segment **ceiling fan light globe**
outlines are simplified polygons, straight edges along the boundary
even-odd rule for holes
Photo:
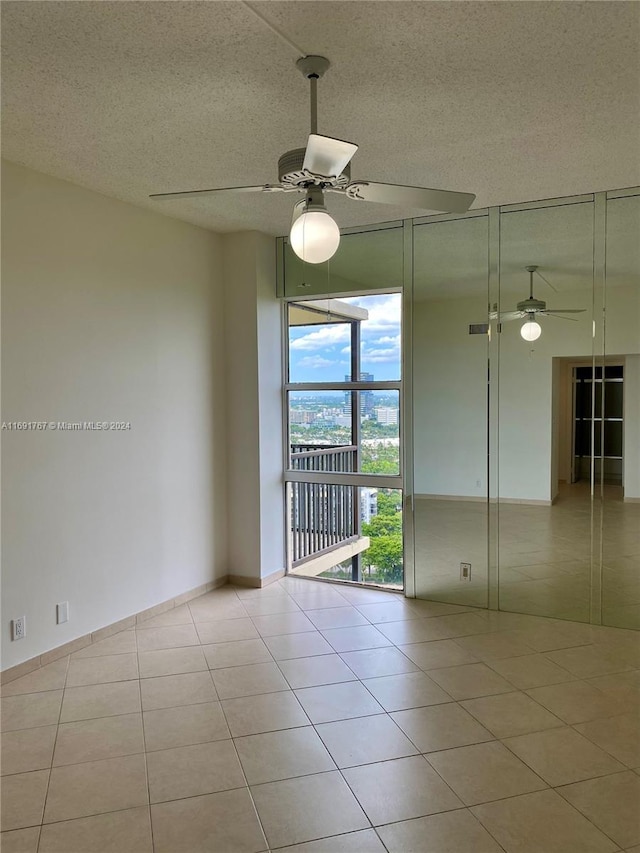
[[[542,329],[539,323],[532,319],[528,319],[522,326],[520,330],[520,334],[525,341],[532,342],[537,340],[541,336]]]
[[[291,247],[296,255],[305,262],[313,264],[323,263],[331,258],[337,251],[340,241],[340,232],[338,226],[331,216],[325,211],[319,210],[308,210],[296,218],[291,228],[290,235],[290,241]]]

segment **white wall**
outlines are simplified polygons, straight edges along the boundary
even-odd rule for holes
[[[282,385],[280,304],[275,295],[275,240],[257,232],[244,232],[224,236],[225,307],[227,348],[229,353],[228,384],[229,574],[255,581],[263,580],[284,569],[284,513],[282,475]]]
[[[260,480],[261,520],[260,530],[261,560],[261,578],[285,568],[285,519],[283,485],[282,370],[282,305],[275,297],[275,247],[273,239],[261,234],[256,234],[256,278],[258,329],[258,360]]]
[[[481,322],[486,315],[486,299],[481,295],[470,299],[415,302],[413,309],[413,324],[414,490],[416,494],[481,497],[487,493],[487,336],[468,334],[468,324]]]
[[[259,418],[258,378],[257,365],[258,354],[255,288],[255,257],[251,246],[247,247],[248,234],[233,234],[224,236],[225,322],[225,334],[228,362],[227,428],[230,439],[228,446],[228,527],[229,570],[232,574],[249,577],[255,574],[260,561],[259,544],[260,508],[259,479],[259,443],[257,439]]]
[[[415,493],[470,496],[486,495],[486,338],[468,335],[468,323],[481,322],[486,315],[486,298],[466,298],[421,302],[414,305],[414,405]],[[577,323],[550,318],[542,319],[543,332],[539,340],[529,345],[520,336],[521,321],[504,323],[500,339],[499,388],[499,494],[503,499],[550,501],[555,494],[557,479],[566,468],[566,460],[553,454],[567,451],[553,448],[553,419],[561,417],[562,407],[557,390],[554,407],[553,357],[588,357],[592,349],[591,292],[571,291],[568,307],[585,308]],[[607,290],[606,353],[610,356],[640,353],[640,290],[637,286],[613,287]],[[633,359],[629,357],[625,385],[625,496],[630,497],[640,493],[639,452],[640,418],[639,405],[640,385]]]
[[[120,202],[7,162],[3,167],[3,410],[2,421],[129,421],[132,429],[120,432],[3,431],[2,664],[4,669],[70,640],[226,574],[226,433],[221,238],[207,231]],[[9,642],[10,619],[26,614],[28,634],[24,640]],[[58,627],[55,623],[55,604],[69,600],[71,621]]]

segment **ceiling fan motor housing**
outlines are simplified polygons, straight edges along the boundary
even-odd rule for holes
[[[314,174],[303,168],[306,150],[304,147],[288,151],[279,158],[278,165],[278,175],[280,183],[285,187],[296,188],[303,188],[313,185],[324,187],[346,188],[350,180],[350,165],[346,166],[342,174],[336,177],[328,177]]]
[[[517,304],[517,311],[530,312],[534,313],[546,310],[546,302],[531,297],[522,301]]]

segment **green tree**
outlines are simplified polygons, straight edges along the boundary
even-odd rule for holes
[[[401,497],[400,492],[388,490],[379,490],[377,494],[377,508],[378,516],[392,516],[401,511]]]
[[[362,530],[363,534],[372,538],[387,536],[398,534],[402,535],[402,517],[397,513],[393,515],[377,515],[372,517],[370,522],[362,525]]]
[[[370,547],[363,554],[363,559],[369,570],[369,577],[385,583],[398,583],[402,581],[403,554],[401,495],[394,490],[379,490],[377,494],[377,515],[373,516],[370,521],[362,526],[363,535],[370,537]]]
[[[396,582],[402,580],[402,571],[403,549],[401,533],[387,535],[379,535],[371,538],[370,546],[363,555],[365,561],[369,568],[374,567],[378,570],[384,582]]]

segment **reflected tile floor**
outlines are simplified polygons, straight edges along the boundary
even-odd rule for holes
[[[2,853],[265,853],[276,850],[291,853],[607,853],[640,850],[640,633],[525,615],[428,604],[388,592],[288,578],[260,591],[226,586],[2,687]]]
[[[554,506],[537,506],[501,502],[499,506],[499,551],[500,605],[503,610],[587,622],[590,610],[592,505],[587,483],[562,484]],[[428,499],[416,499],[415,506],[416,549],[415,554],[417,592],[424,597],[474,606],[486,606],[487,505],[482,502]],[[621,487],[605,485],[603,501],[594,503],[593,512],[595,554],[602,547],[602,593],[603,623],[640,630],[640,503],[623,500]],[[471,582],[460,585],[457,568],[461,558],[473,564]],[[597,541],[602,525],[602,542]]]

